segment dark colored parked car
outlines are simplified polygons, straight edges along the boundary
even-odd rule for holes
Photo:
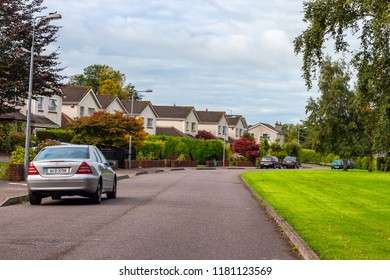
[[[350,169],[354,169],[355,164],[354,164],[353,160],[349,159],[348,161],[347,159],[347,168]]]
[[[295,157],[290,156],[286,156],[282,161],[282,167],[287,168],[299,168],[300,164],[298,159]]]
[[[272,169],[279,168],[279,169],[281,168],[281,164],[277,157],[273,156],[264,156],[266,157],[262,157],[260,161],[260,168],[274,168]]]

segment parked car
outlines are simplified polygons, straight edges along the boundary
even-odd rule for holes
[[[336,160],[332,161],[331,165],[331,169],[343,169],[343,164],[344,166],[343,160]],[[354,169],[355,164],[354,164],[353,160],[349,160],[351,159],[347,160],[347,169]]]
[[[331,164],[331,169],[343,169],[343,161],[341,160],[333,160]]]
[[[281,164],[277,157],[273,156],[264,156],[266,157],[262,157],[260,161],[260,166],[261,170],[263,168],[281,168]]]
[[[300,163],[298,159],[295,157],[290,156],[286,156],[282,161],[282,167],[287,168],[297,168],[297,170],[300,166]]]
[[[41,203],[42,198],[51,196],[52,199],[61,199],[62,196],[70,196],[77,195],[85,197],[89,197],[91,202],[95,204],[100,204],[102,197],[102,193],[106,193],[108,199],[115,199],[117,195],[117,177],[112,168],[114,162],[109,163],[99,149],[94,146],[88,145],[59,145],[57,146],[48,146],[42,149],[28,166],[27,184],[30,204],[37,205]]]

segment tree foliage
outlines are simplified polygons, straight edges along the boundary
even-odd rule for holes
[[[31,53],[32,37],[32,33],[34,17],[44,12],[46,8],[42,6],[43,0],[2,0],[0,7],[0,110],[0,114],[16,111],[15,106],[23,106],[28,95],[29,69]],[[56,36],[59,27],[50,24],[50,20],[40,19],[35,19],[35,43],[33,79],[33,95],[50,96],[54,94],[59,94],[60,82],[63,77],[59,74],[63,69],[59,67],[58,56],[58,50],[48,52],[47,47],[58,39]]]
[[[259,144],[244,137],[242,137],[232,143],[232,151],[241,155],[249,159],[249,160],[254,161],[259,155]]]
[[[308,25],[307,29],[295,39],[295,53],[303,53],[303,76],[308,88],[312,88],[312,79],[316,77],[319,68],[326,55],[324,53],[329,40],[333,43],[335,53],[347,54],[350,59],[348,63],[355,68],[357,75],[357,98],[360,109],[369,111],[367,123],[366,134],[371,134],[373,141],[373,148],[380,152],[390,153],[390,147],[390,57],[390,2],[386,0],[316,0],[304,2],[304,20]],[[358,48],[352,49],[351,38],[357,40],[360,44]]]
[[[308,121],[313,124],[311,132],[315,140],[313,143],[315,150],[323,154],[330,153],[334,153],[345,159],[354,156],[360,155],[365,149],[365,143],[363,135],[363,128],[358,118],[354,107],[355,93],[349,89],[348,83],[350,79],[350,75],[347,70],[344,62],[332,62],[328,57],[321,65],[320,75],[318,84],[321,94],[321,96],[315,100],[311,97],[306,108],[306,113],[309,113]]]
[[[100,94],[117,96],[121,99],[129,99],[133,93],[134,95],[134,99],[138,100],[142,99],[142,95],[140,95],[131,83],[126,84],[126,76],[118,70],[115,70],[111,67],[106,65],[102,65],[94,64],[96,65],[91,65],[85,68],[84,69],[82,74],[77,74],[71,77],[70,78],[69,83],[73,85],[82,86],[92,86],[94,91]]]
[[[69,129],[74,131],[75,135],[72,141],[76,143],[91,144],[99,146],[110,146],[127,147],[129,144],[129,135],[132,135],[133,146],[136,147],[141,146],[146,134],[143,129],[143,121],[137,118],[125,116],[123,113],[119,112],[114,113],[114,114],[101,111],[99,112],[95,112],[89,117],[76,118],[75,122],[69,125]]]
[[[215,139],[215,136],[210,132],[204,130],[200,130],[196,136],[194,137],[198,139],[203,139],[207,140],[211,139]]]

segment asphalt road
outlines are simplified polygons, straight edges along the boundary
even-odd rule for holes
[[[114,200],[104,199],[101,205],[91,205],[87,199],[70,197],[60,201],[54,201],[49,198],[44,199],[42,205],[19,204],[0,208],[0,259],[16,260],[21,259],[185,259],[193,260],[216,259],[296,259],[300,258],[291,249],[291,245],[261,207],[257,204],[240,181],[239,175],[243,170],[191,170],[189,171],[175,171],[144,175],[120,181],[118,187],[118,198]]]

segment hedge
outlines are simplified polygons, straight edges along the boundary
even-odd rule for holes
[[[301,149],[299,156],[300,161],[305,163],[326,164],[330,164],[333,160],[340,159],[340,157],[336,155],[332,154],[325,155],[321,155],[313,150],[305,149]],[[373,158],[373,171],[390,171],[390,157],[378,156]],[[370,158],[368,157],[359,157],[353,158],[355,165],[355,169],[359,169],[368,170]]]
[[[63,130],[57,129],[59,130],[50,129],[52,130],[37,130],[36,133],[36,137],[38,138],[39,142],[49,139],[57,140],[61,142],[71,142],[74,136],[74,132],[70,130]]]
[[[223,150],[223,143],[221,140],[213,139],[209,140],[199,139],[193,139],[180,137],[157,135],[158,136],[153,136],[151,141],[155,141],[159,140],[165,142],[165,148],[161,155],[161,159],[167,159],[177,157],[183,154],[198,162],[198,164],[205,164],[205,161],[212,160],[222,160]],[[143,150],[142,146],[138,151]]]

